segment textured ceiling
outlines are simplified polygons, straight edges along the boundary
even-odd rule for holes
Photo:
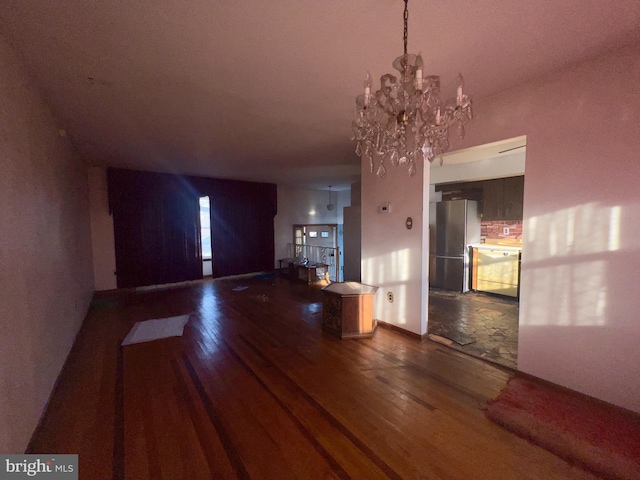
[[[0,31],[21,56],[74,145],[89,164],[313,186],[339,185],[359,179],[359,159],[355,156],[350,131],[355,96],[361,93],[364,75],[369,69],[375,79],[392,70],[391,61],[402,52],[402,0],[215,0],[98,0],[1,0],[0,5]],[[453,90],[458,70],[465,75],[466,89],[473,99],[491,95],[562,66],[575,63],[619,45],[640,42],[640,3],[636,0],[477,0],[421,1],[409,2],[409,51],[423,54],[426,74],[440,74],[444,91]]]

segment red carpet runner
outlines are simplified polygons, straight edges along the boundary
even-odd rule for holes
[[[545,385],[520,377],[514,377],[493,401],[489,403],[486,409],[487,416],[496,423],[565,459],[581,466],[605,478],[640,480],[640,416],[570,391]]]

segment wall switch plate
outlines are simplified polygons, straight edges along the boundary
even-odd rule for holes
[[[379,205],[378,210],[378,211],[380,214],[389,213],[390,211],[390,203],[386,203]]]

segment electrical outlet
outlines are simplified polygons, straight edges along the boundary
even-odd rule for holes
[[[391,292],[387,292],[387,299],[389,303],[393,303],[394,299],[394,294]]]
[[[509,227],[503,227],[503,233],[504,235],[508,235],[510,230]]]

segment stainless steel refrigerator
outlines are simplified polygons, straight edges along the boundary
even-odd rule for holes
[[[481,219],[478,212],[478,205],[476,201],[466,200],[436,202],[435,209],[435,225],[431,224],[430,231],[429,280],[430,286],[460,292],[465,292],[469,290],[470,268],[470,260],[469,245],[480,243]]]

